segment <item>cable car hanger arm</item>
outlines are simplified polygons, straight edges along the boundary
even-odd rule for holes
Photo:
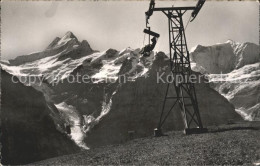
[[[206,0],[199,0],[194,11],[193,11],[191,15],[192,17],[191,21],[189,22],[191,22],[195,19],[202,7]]]
[[[146,24],[148,24],[148,21],[151,16],[152,15],[154,11],[163,11],[180,10],[193,10],[192,14],[191,15],[192,18],[190,22],[191,22],[195,19],[202,7],[206,0],[199,0],[196,6],[186,7],[169,7],[155,8],[155,0],[151,0],[150,3],[149,8],[147,12],[145,12],[146,16]]]

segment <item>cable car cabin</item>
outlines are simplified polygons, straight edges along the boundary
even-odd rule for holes
[[[157,42],[157,40],[160,36],[159,34],[150,30],[150,27],[147,28],[149,29],[144,29],[143,33],[144,31],[144,33],[149,35],[149,44],[143,47],[139,53],[143,55],[145,57],[151,56],[150,55],[151,51],[154,49]],[[153,37],[151,40],[152,44],[150,44],[150,36],[154,36]]]

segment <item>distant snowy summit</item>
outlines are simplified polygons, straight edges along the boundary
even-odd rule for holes
[[[28,62],[32,62],[40,59],[53,56],[58,54],[62,54],[65,56],[69,56],[74,59],[90,54],[94,52],[87,41],[83,40],[82,42],[78,41],[77,37],[71,32],[69,30],[62,38],[56,37],[49,45],[46,49],[40,52],[32,53],[33,54],[19,56],[12,60],[9,60],[11,66],[12,65],[19,65],[24,64]]]
[[[242,44],[235,42],[231,40],[228,40],[227,42],[210,46],[206,46],[198,45],[196,47],[192,48],[192,50],[190,54],[191,58],[191,60],[197,64],[197,67],[202,67],[209,73],[213,74],[226,73],[230,72],[235,69],[238,69],[248,64],[252,64],[260,61],[260,47],[257,45],[253,43],[242,43]]]

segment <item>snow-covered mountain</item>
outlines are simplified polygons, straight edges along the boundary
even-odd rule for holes
[[[191,59],[195,62],[193,65],[193,70],[206,74],[207,74],[213,88],[217,90],[221,94],[227,98],[236,108],[237,112],[239,112],[245,119],[250,120],[260,120],[260,53],[259,46],[255,44],[251,43],[245,43],[241,44],[230,40],[223,44],[219,44],[211,46],[203,46],[199,45],[195,47],[191,53]]]
[[[9,61],[11,65],[19,65],[45,58],[51,57],[55,55],[63,55],[58,57],[62,60],[65,59],[69,57],[72,59],[77,59],[83,56],[90,54],[94,52],[87,41],[85,39],[81,42],[78,41],[78,40],[73,33],[69,31],[61,38],[57,37],[51,42],[47,48],[43,51],[38,52],[29,54],[30,55],[25,55],[19,56],[14,59]],[[50,59],[45,59],[48,60]]]
[[[44,78],[50,83],[57,83],[66,78],[75,70],[79,70],[80,66],[88,69],[87,73],[96,83],[107,79],[116,80],[120,69],[124,61],[128,58],[135,56],[141,56],[137,53],[141,50],[139,49],[134,50],[129,48],[119,51],[113,49],[109,49],[103,52],[93,51],[89,45],[87,41],[84,40],[80,43],[76,37],[74,36],[72,32],[67,32],[61,39],[58,37],[54,39],[54,40],[44,51],[24,56],[19,56],[13,60],[9,60],[10,64],[6,62],[2,62],[2,68],[13,75],[26,77],[27,76],[38,76],[39,79]],[[147,71],[147,67],[152,64],[153,55],[151,58],[147,58],[147,64],[144,65],[138,61],[134,61],[133,68],[130,73],[138,71],[137,76],[142,76]]]
[[[222,44],[218,44],[211,46],[205,46],[197,45],[196,47],[192,48],[191,55],[191,60],[195,62],[196,62],[197,66],[203,67],[208,73],[213,74],[228,73],[234,70],[234,69],[238,69],[248,64],[251,64],[256,63],[260,61],[259,50],[259,46],[253,43],[242,43],[244,44],[237,43],[231,40],[228,40],[228,41]]]
[[[140,49],[127,48],[121,51],[113,49],[109,49],[102,52],[93,51],[86,41],[79,42],[75,36],[71,32],[67,32],[64,37],[56,38],[44,51],[30,55],[18,57],[8,63],[1,64],[2,68],[9,73],[23,79],[20,80],[26,85],[33,87],[44,94],[45,98],[48,103],[53,103],[52,107],[57,109],[57,112],[50,115],[55,122],[65,121],[70,123],[71,131],[70,137],[82,148],[93,147],[109,144],[120,143],[130,139],[150,135],[157,126],[165,93],[166,83],[158,83],[158,75],[165,73],[162,78],[165,78],[169,72],[169,58],[162,52],[152,52],[150,57],[144,58],[139,53]],[[226,99],[211,88],[208,83],[203,82],[196,85],[199,106],[202,119],[204,126],[215,125],[226,123],[231,120],[241,120],[241,117],[236,113],[233,105]],[[183,130],[183,125],[180,110],[177,106],[163,127],[164,131],[171,130]],[[28,79],[35,75],[37,79],[29,84]],[[57,129],[62,130],[59,125],[56,125]],[[170,109],[170,104],[165,107]],[[71,80],[76,77],[78,80]],[[28,81],[24,81],[25,77]]]

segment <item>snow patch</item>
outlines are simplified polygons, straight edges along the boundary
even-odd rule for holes
[[[118,78],[118,74],[120,69],[122,65],[123,64],[120,64],[114,65],[114,61],[108,61],[104,60],[103,62],[103,66],[102,67],[99,71],[100,72],[98,72],[91,77],[95,79],[94,83],[98,83],[104,81],[116,81]]]
[[[71,139],[80,147],[84,149],[89,149],[84,142],[85,134],[83,131],[81,124],[81,120],[77,110],[76,109],[76,108],[70,105],[68,105],[64,102],[60,103],[55,105],[60,112],[69,120],[71,129]]]
[[[95,118],[91,115],[83,115],[85,124],[83,128],[84,128],[84,132],[87,133],[97,124],[102,120],[102,118],[106,116],[109,112],[111,108],[112,104],[112,100],[113,96],[118,92],[116,91],[114,91],[110,98],[108,103],[106,102],[107,98],[106,94],[102,105],[102,110],[100,114],[97,118]]]

